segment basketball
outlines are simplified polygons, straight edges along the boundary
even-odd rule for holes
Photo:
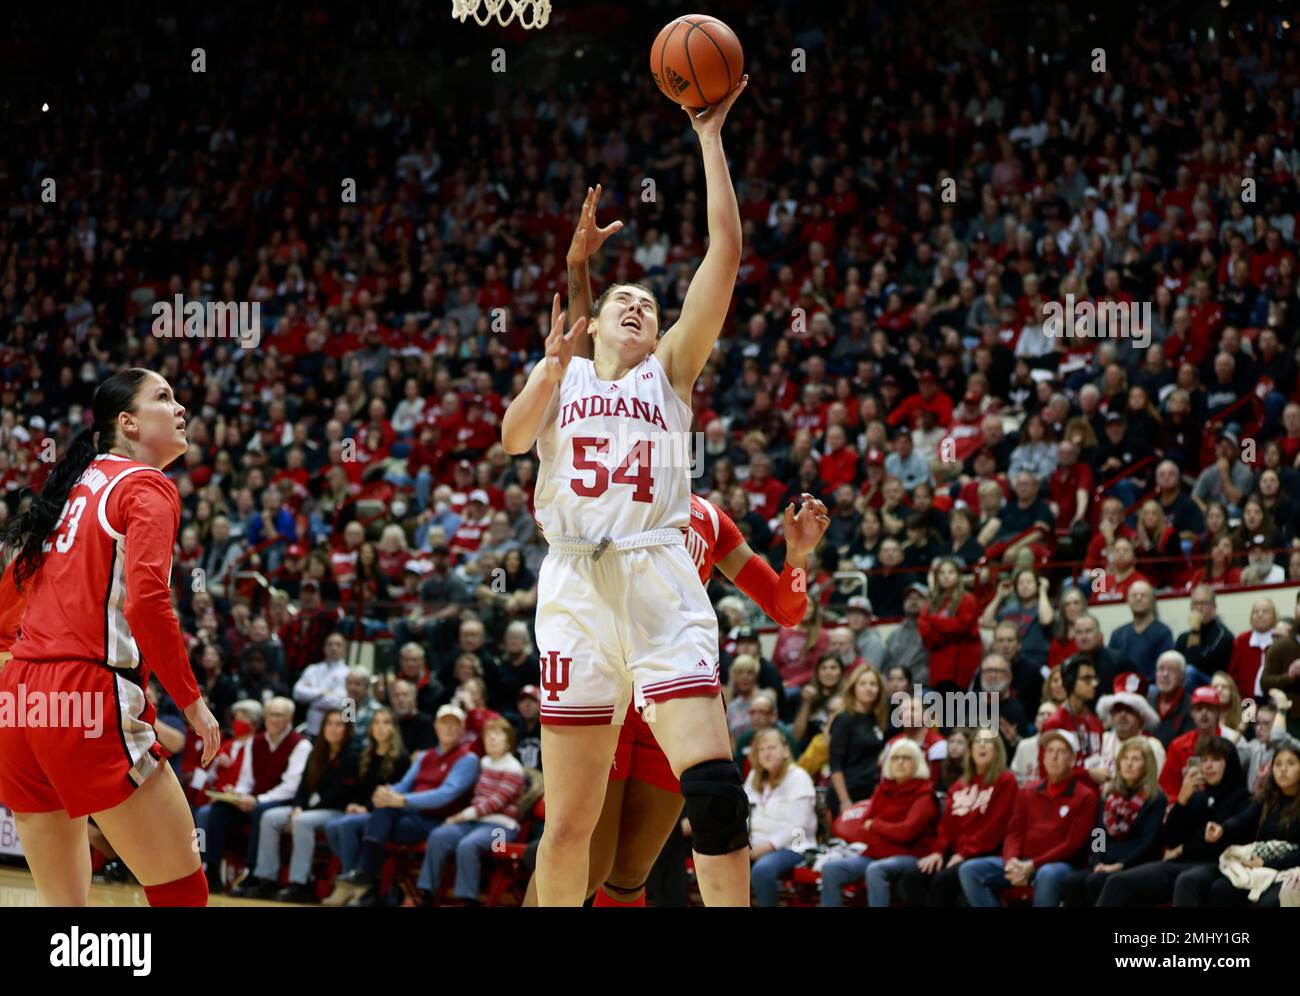
[[[675,102],[688,107],[701,109],[722,100],[740,81],[744,67],[743,49],[735,33],[722,21],[709,15],[691,14],[674,19],[660,31],[651,48],[651,73],[660,91]]]

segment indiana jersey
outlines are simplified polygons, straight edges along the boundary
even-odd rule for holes
[[[570,362],[537,441],[540,467],[535,495],[535,516],[545,535],[579,537],[592,540],[623,538],[655,529],[686,527],[690,518],[689,453],[691,410],[675,393],[659,360],[652,354],[618,381],[602,381],[597,377],[593,361],[575,357]]]
[[[157,670],[164,686],[182,710],[199,695],[170,598],[171,563],[181,508],[176,486],[155,467],[112,454],[97,455],[69,493],[57,524],[44,543],[44,558],[39,569],[24,584],[26,606],[12,651],[15,658],[30,661],[87,661],[138,674],[139,685],[146,683],[150,669]]]
[[[701,583],[707,586],[714,563],[724,558],[744,542],[743,536],[731,518],[706,499],[693,494],[691,498],[691,512],[690,527],[686,536],[686,547],[699,572]]]

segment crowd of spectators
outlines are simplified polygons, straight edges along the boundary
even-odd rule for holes
[[[745,239],[731,316],[693,397],[702,450],[693,488],[729,513],[756,552],[781,561],[780,510],[803,491],[825,499],[833,522],[810,570],[808,615],[763,654],[757,610],[716,574],[709,587],[723,626],[722,664],[737,760],[768,798],[794,768],[808,775],[779,797],[799,814],[768,814],[766,845],[780,822],[867,845],[867,854],[838,854],[824,883],[864,880],[871,901],[997,902],[1002,890],[1033,886],[1035,903],[1236,902],[1208,869],[1227,845],[1300,838],[1292,737],[1300,736],[1300,668],[1294,621],[1262,591],[1247,632],[1232,634],[1216,616],[1216,592],[1300,579],[1300,386],[1297,382],[1300,54],[1295,28],[1242,2],[1182,20],[1135,9],[1081,21],[1063,4],[1017,20],[973,1],[943,30],[905,3],[849,4],[812,27],[791,6],[718,4],[745,40],[753,82],[726,133]],[[294,837],[286,898],[303,898],[318,828],[344,866],[335,900],[374,903],[383,842],[428,842],[420,886],[427,901],[454,853],[457,897],[477,899],[477,858],[495,831],[521,832],[520,802],[541,765],[532,620],[544,543],[531,516],[536,456],[509,457],[499,443],[499,418],[538,355],[551,293],[565,289],[564,252],[587,187],[604,184],[600,218],[625,224],[592,266],[597,289],[634,280],[653,289],[669,327],[704,249],[703,184],[691,131],[644,74],[617,67],[578,87],[527,61],[502,82],[439,65],[439,89],[364,84],[378,60],[398,76],[446,24],[431,11],[304,19],[301,47],[276,41],[294,22],[272,4],[261,30],[207,13],[204,31],[247,38],[247,59],[169,66],[151,46],[95,48],[81,72],[95,99],[19,120],[0,160],[11,194],[0,220],[0,516],[13,514],[84,420],[95,383],[125,364],[158,369],[189,411],[190,452],[170,470],[184,506],[174,565],[175,604],[202,688],[236,743],[215,783],[190,782],[210,842],[209,877],[218,889],[223,838],[248,827],[246,890],[268,895],[280,857],[259,835]],[[264,331],[255,350],[218,338],[157,338],[151,303],[174,300],[258,302]],[[1143,338],[1051,336],[1045,306],[1068,299],[1150,310]],[[908,697],[916,688],[996,694],[998,730],[938,729]],[[592,6],[553,24],[609,47],[652,35],[667,12]],[[755,893],[766,902],[794,864],[756,845]],[[1105,635],[1089,605],[1125,600],[1133,621]],[[1191,593],[1190,618],[1160,620],[1158,594]],[[174,42],[175,23],[140,24],[142,38]],[[1100,859],[1081,844],[1096,825],[1110,836]],[[808,53],[807,73],[786,71],[793,46]]]

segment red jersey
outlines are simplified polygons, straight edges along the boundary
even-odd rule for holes
[[[15,658],[28,661],[87,661],[134,674],[132,680],[143,688],[152,669],[182,711],[199,698],[199,689],[189,665],[189,656],[170,602],[171,567],[181,508],[177,488],[158,468],[112,454],[97,455],[69,493],[57,527],[46,543],[43,564],[24,584],[27,601],[17,640],[11,648]]]
[[[729,515],[707,500],[696,495],[691,495],[690,527],[686,534],[686,546],[699,571],[701,583],[707,586],[715,562],[725,557],[744,542],[743,536]]]

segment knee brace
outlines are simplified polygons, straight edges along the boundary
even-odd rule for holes
[[[208,884],[202,868],[187,876],[167,883],[143,887],[150,907],[207,907],[209,893]]]
[[[686,813],[692,828],[694,850],[703,855],[724,855],[748,846],[749,839],[748,826],[749,803],[735,764],[729,760],[713,760],[700,763],[684,771],[680,780]]]

